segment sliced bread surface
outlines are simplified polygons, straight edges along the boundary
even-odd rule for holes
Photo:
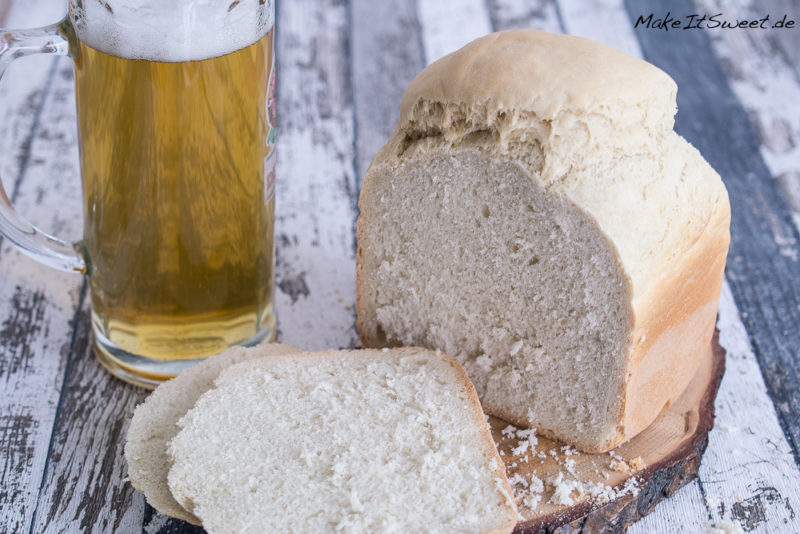
[[[591,452],[606,451],[639,433],[681,394],[693,376],[712,339],[729,238],[730,210],[726,190],[719,176],[691,145],[673,131],[676,85],[667,74],[644,61],[589,39],[518,29],[485,36],[428,66],[412,81],[403,98],[399,123],[366,172],[359,201],[357,268],[357,326],[365,347],[416,345],[446,351],[464,365],[487,412]]]
[[[260,345],[252,348],[234,347],[200,362],[172,379],[159,385],[135,411],[128,430],[125,451],[130,481],[134,488],[143,493],[148,503],[161,513],[199,525],[200,520],[177,503],[168,489],[167,478],[170,463],[166,452],[167,444],[179,431],[177,423],[195,403],[202,394],[213,387],[214,381],[224,369],[239,362],[271,355],[277,355],[301,352],[297,348],[275,343]]]
[[[205,393],[179,423],[181,430],[167,448],[172,459],[168,485],[176,499],[199,518],[210,534],[262,532],[420,532],[465,533],[512,532],[518,515],[505,474],[475,392],[461,366],[449,356],[415,347],[390,350],[332,351],[265,358],[232,366],[220,375],[215,388]]]

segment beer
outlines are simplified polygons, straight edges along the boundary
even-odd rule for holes
[[[103,363],[128,379],[144,376],[143,382],[152,383],[181,370],[180,362],[206,357],[232,345],[273,335],[273,330],[274,110],[273,32],[272,28],[249,45],[215,57],[175,61],[125,57],[95,48],[73,35],[84,201],[84,244],[88,265],[95,343]]]
[[[27,254],[50,267],[88,275],[95,352],[103,365],[123,380],[152,387],[198,361],[232,345],[257,343],[274,336],[275,319],[273,309],[275,135],[274,0],[70,0],[67,16],[58,23],[22,32],[9,31],[0,76],[10,60],[35,53],[69,55],[74,59],[80,157],[84,200],[84,236],[78,243],[68,243],[37,229],[6,206],[0,212],[0,233]]]

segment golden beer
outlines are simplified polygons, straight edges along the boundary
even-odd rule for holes
[[[273,29],[257,41],[232,53],[197,61],[167,62],[119,57],[97,50],[77,39],[74,53],[84,199],[85,252],[87,256],[95,339],[101,361],[126,379],[153,383],[183,368],[179,365],[147,367],[147,359],[170,362],[200,359],[235,344],[271,337],[274,329],[273,294],[274,127]]]

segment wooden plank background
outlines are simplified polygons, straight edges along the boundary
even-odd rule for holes
[[[800,269],[798,246],[800,215],[800,87],[800,31],[659,32],[632,28],[637,15],[723,12],[728,18],[800,16],[796,2],[741,0],[652,1],[596,0],[471,0],[374,2],[370,0],[296,0],[278,3],[279,176],[276,194],[276,299],[281,340],[308,349],[357,346],[353,309],[356,202],[361,179],[372,156],[394,127],[404,87],[423,66],[488,31],[524,27],[589,36],[654,62],[679,81],[679,111],[676,126],[721,173],[729,189],[733,210],[733,240],[720,307],[721,342],[728,350],[727,370],[716,402],[717,420],[698,478],[633,527],[630,532],[705,532],[712,528],[740,528],[748,532],[800,532],[800,472],[797,465],[800,436],[800,334]],[[198,532],[202,531],[154,513],[126,481],[121,448],[131,411],[146,393],[109,377],[91,355],[86,290],[82,278],[41,267],[0,240],[0,444],[0,532]],[[0,175],[18,210],[46,230],[71,239],[80,238],[81,212],[71,63],[67,58],[36,57],[14,63],[0,85]],[[0,0],[0,20],[13,27],[32,27],[57,20],[66,8],[61,0]]]

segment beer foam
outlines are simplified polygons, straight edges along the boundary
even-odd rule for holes
[[[227,54],[250,45],[265,35],[274,24],[274,0],[70,0],[70,17],[79,39],[96,50],[120,57],[155,61],[176,62],[206,59]]]

